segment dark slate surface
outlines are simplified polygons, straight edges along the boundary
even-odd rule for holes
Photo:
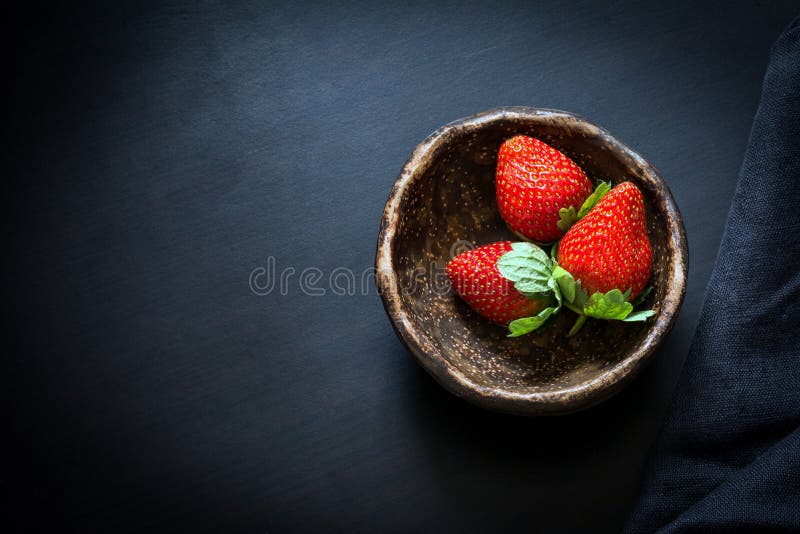
[[[796,13],[796,2],[692,3],[659,6],[624,2],[602,7],[593,2],[506,3],[402,2],[390,7],[201,2],[8,12],[6,101],[9,106],[4,237],[8,240],[5,318],[9,330],[3,386],[8,423],[4,432],[4,504],[13,521],[30,530],[124,531],[141,529],[246,532],[446,530],[464,532],[619,530],[633,505],[645,459],[689,344],[736,181],[771,42]],[[486,413],[448,395],[417,367],[394,335],[373,288],[367,294],[311,296],[300,290],[299,273],[310,266],[322,270],[321,288],[338,266],[360,274],[372,265],[380,214],[394,178],[417,142],[445,122],[502,104],[567,109],[596,121],[649,158],[667,177],[686,221],[691,259],[688,293],[677,328],[646,372],[621,395],[587,412],[561,418],[523,419]],[[248,285],[252,270],[266,265],[273,256],[278,270],[293,267],[286,294],[255,295]]]

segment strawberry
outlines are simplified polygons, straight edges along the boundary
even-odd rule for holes
[[[571,209],[573,215],[592,193],[592,184],[583,171],[568,157],[558,150],[543,142],[527,136],[516,136],[505,141],[499,149],[496,179],[496,190],[498,207],[501,215],[511,230],[523,238],[542,243],[548,243],[559,239],[568,226],[558,224],[562,217],[559,211]]]
[[[501,256],[513,249],[510,241],[504,241],[482,246],[462,253],[451,260],[446,268],[446,273],[455,291],[472,309],[485,318],[497,324],[507,324],[513,320],[534,315],[546,307],[547,301],[539,299],[528,298],[516,289],[513,282],[503,277],[497,267],[497,262]]]
[[[586,215],[572,226],[559,243],[557,254],[558,265],[570,273],[575,280],[579,280],[582,288],[590,295],[597,293],[606,293],[615,289],[624,292],[629,289],[628,300],[634,300],[642,291],[651,275],[653,254],[646,230],[645,211],[642,193],[632,182],[624,182],[610,190]]]

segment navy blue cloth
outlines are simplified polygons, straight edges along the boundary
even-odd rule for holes
[[[700,322],[663,428],[653,450],[638,503],[626,527],[626,532],[800,531],[800,17],[789,26],[774,45],[763,86],[762,98],[754,123],[717,261],[708,287]],[[697,166],[698,179],[702,179],[703,166]]]

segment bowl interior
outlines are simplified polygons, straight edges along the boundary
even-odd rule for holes
[[[396,227],[391,248],[391,257],[401,306],[406,314],[402,328],[411,329],[428,354],[419,357],[440,359],[457,370],[472,384],[490,394],[522,396],[534,393],[556,393],[577,387],[612,371],[636,348],[653,342],[647,337],[658,317],[643,323],[589,320],[579,335],[568,339],[565,334],[577,316],[565,309],[552,327],[516,339],[506,338],[507,329],[488,323],[471,310],[450,288],[443,270],[451,257],[467,248],[502,240],[519,241],[500,218],[496,205],[494,184],[497,151],[503,141],[516,134],[532,135],[558,148],[582,167],[592,181],[633,181],[642,190],[646,205],[649,237],[654,248],[654,271],[651,283],[654,288],[644,305],[659,310],[664,303],[672,279],[670,238],[675,229],[665,207],[663,182],[652,176],[650,167],[634,154],[620,150],[604,131],[579,119],[555,115],[528,117],[511,114],[484,120],[465,121],[446,126],[431,137],[438,138],[417,163],[412,159],[404,172],[411,176],[397,206]]]

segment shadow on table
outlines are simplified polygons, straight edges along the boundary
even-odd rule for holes
[[[445,502],[449,526],[454,521],[467,530],[491,528],[495,531],[518,529],[523,523],[542,530],[620,530],[636,495],[647,451],[659,425],[664,395],[656,390],[672,386],[663,382],[673,379],[663,372],[669,364],[667,357],[685,344],[684,340],[674,339],[663,346],[650,366],[620,394],[588,410],[564,416],[522,417],[493,413],[472,405],[448,393],[418,366],[408,366],[411,376],[407,378],[409,419],[417,428],[417,440],[429,465],[429,476],[437,487],[439,504]]]

